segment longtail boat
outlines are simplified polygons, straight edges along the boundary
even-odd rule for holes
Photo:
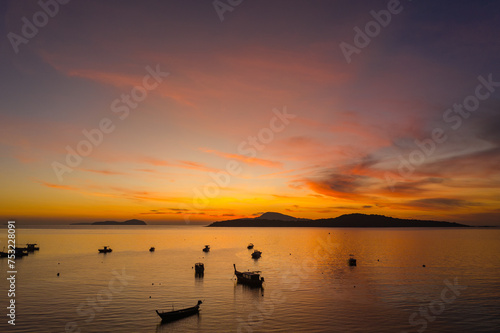
[[[236,268],[235,264],[233,264],[234,270],[234,274],[236,275],[238,283],[245,284],[254,287],[262,287],[263,281],[264,283],[264,278],[260,276],[260,271],[255,271],[241,272],[236,270]]]
[[[162,322],[169,322],[173,321],[193,315],[198,313],[200,309],[199,308],[203,301],[199,300],[196,306],[179,310],[172,311],[168,312],[159,312],[157,309],[156,312],[160,317],[162,320]]]

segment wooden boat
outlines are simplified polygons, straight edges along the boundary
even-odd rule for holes
[[[210,245],[205,245],[205,248],[202,250],[205,252],[209,252],[210,250]]]
[[[261,257],[262,252],[257,250],[254,250],[254,251],[251,255],[253,259],[257,259]]]
[[[162,320],[162,322],[169,322],[173,321],[193,315],[199,313],[199,308],[203,301],[199,300],[196,306],[179,310],[167,312],[159,312],[157,309],[156,312],[160,317]]]
[[[255,271],[241,272],[236,270],[236,268],[235,264],[233,264],[234,270],[234,274],[236,275],[238,283],[244,284],[247,285],[254,287],[262,287],[263,281],[264,283],[264,278],[260,276],[260,271]]]
[[[204,264],[202,263],[196,263],[194,267],[195,269],[195,273],[198,274],[204,274]]]
[[[150,252],[154,252],[155,251],[155,247],[151,247],[149,250]]]
[[[102,249],[98,249],[99,253],[107,253],[112,252],[112,249],[107,246],[103,246],[105,247]]]
[[[248,244],[247,249],[253,249],[254,248],[254,244],[253,243],[249,243],[249,246]]]

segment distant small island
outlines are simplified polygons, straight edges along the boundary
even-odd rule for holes
[[[222,221],[217,221],[207,226],[210,227],[329,227],[374,228],[407,227],[471,227],[463,224],[450,222],[426,220],[402,219],[373,214],[369,215],[356,213],[352,214],[346,214],[335,218],[317,219],[304,219],[273,212],[267,212],[256,218],[246,218]]]
[[[70,225],[116,225],[120,226],[125,225],[129,226],[130,225],[147,225],[147,223],[141,220],[135,219],[125,221],[121,222],[115,221],[102,221],[90,223],[74,223]]]

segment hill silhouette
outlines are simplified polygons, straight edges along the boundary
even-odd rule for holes
[[[267,212],[256,218],[255,219],[267,220],[282,221],[308,221],[311,219],[306,219],[298,218],[291,216],[275,212]]]
[[[334,218],[318,219],[314,220],[297,218],[278,213],[269,212],[255,218],[247,218],[213,222],[209,227],[468,227],[470,226],[452,222],[425,220],[403,219],[371,214],[371,215],[355,213],[353,214],[347,214]]]
[[[135,219],[130,219],[132,220],[122,221],[124,222],[112,221],[102,221],[90,223],[75,223],[71,225],[118,225],[116,226],[123,225],[147,225],[147,223],[141,220]]]

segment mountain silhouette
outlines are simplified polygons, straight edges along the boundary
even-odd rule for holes
[[[124,222],[112,221],[102,221],[90,223],[74,223],[71,225],[147,225],[147,223],[141,220],[135,219],[130,219],[132,220],[122,221]]]
[[[304,219],[298,218],[291,216],[275,212],[267,212],[256,218],[255,219],[269,220],[280,221],[300,221],[298,220],[307,221],[310,219]]]
[[[269,212],[255,218],[246,218],[214,222],[208,227],[369,227],[387,227],[469,227],[469,226],[452,222],[425,220],[403,219],[371,214],[371,215],[355,213],[353,214],[347,214],[334,218],[318,219],[314,220],[310,219],[302,219],[278,213]]]

